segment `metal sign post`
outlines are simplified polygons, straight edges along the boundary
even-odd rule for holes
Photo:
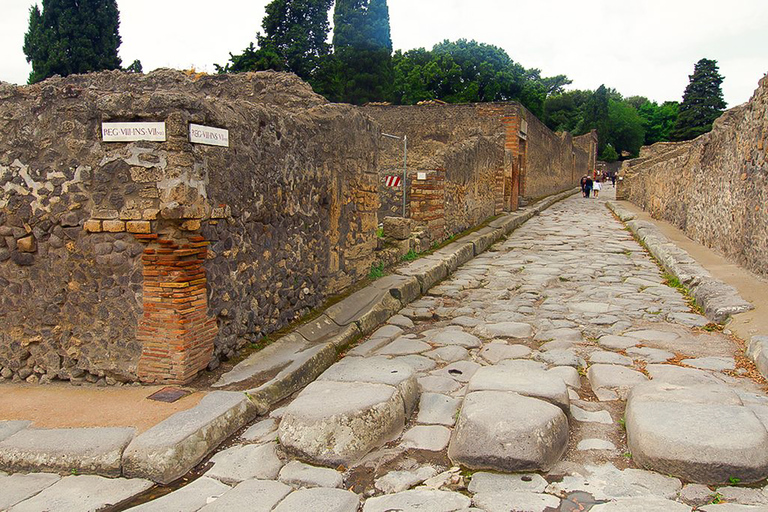
[[[385,133],[381,133],[382,136],[398,140],[402,140],[404,144],[404,155],[403,176],[402,180],[403,188],[403,203],[402,208],[403,210],[402,214],[403,218],[407,218],[406,211],[406,197],[407,193],[406,189],[407,179],[407,136],[403,135],[402,137]]]

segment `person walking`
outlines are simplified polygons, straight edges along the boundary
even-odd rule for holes
[[[614,173],[612,174],[611,175],[611,181],[614,188],[615,188],[616,176],[616,174]]]
[[[601,190],[602,186],[599,180],[596,180],[593,185],[593,192],[594,198],[598,198],[600,190]]]
[[[589,176],[587,176],[584,187],[584,195],[585,199],[590,197],[591,190],[592,192],[594,182],[593,181]]]
[[[585,174],[581,179],[580,181],[580,185],[583,197],[587,197],[586,188],[586,182],[589,176]]]

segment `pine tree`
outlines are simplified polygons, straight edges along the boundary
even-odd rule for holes
[[[341,89],[339,100],[351,103],[358,104],[374,101],[387,101],[391,98],[393,81],[392,46],[387,0],[337,0],[334,15],[334,31],[333,42],[335,58],[338,62],[338,82]]]
[[[689,140],[710,131],[713,123],[722,113],[726,107],[721,88],[723,78],[719,73],[716,60],[702,59],[695,64],[693,75],[689,75],[689,83],[684,92],[683,101],[680,105],[677,120],[671,134],[671,138],[678,141]]]
[[[122,40],[119,35],[119,13],[116,0],[42,0],[42,12],[36,4],[30,10],[29,28],[25,36],[23,49],[27,59],[33,65],[28,83],[35,83],[57,74],[62,76],[104,70],[119,69],[121,62],[117,52]]]

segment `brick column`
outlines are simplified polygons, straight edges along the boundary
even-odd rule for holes
[[[216,320],[207,316],[206,272],[203,266],[206,257],[208,244],[202,236],[192,235],[175,238],[162,237],[156,234],[134,235],[148,244],[143,256],[144,272],[143,296],[144,312],[138,326],[137,337],[143,347],[138,366],[138,375],[141,382],[154,383],[185,384],[192,380],[209,363],[213,353],[214,339],[217,332]]]
[[[410,201],[410,216],[416,223],[427,226],[432,242],[441,241],[445,238],[445,169],[437,169],[439,170],[420,171],[426,174],[426,179],[418,180],[418,172],[409,173],[410,191],[409,195]]]
[[[502,117],[502,122],[505,129],[505,184],[503,192],[503,203],[505,211],[516,211],[518,208],[518,197],[520,194],[520,130],[520,116],[517,114]]]

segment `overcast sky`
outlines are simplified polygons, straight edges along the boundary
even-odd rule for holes
[[[595,89],[601,84],[618,89],[624,96],[641,95],[657,101],[680,100],[695,62],[704,57],[717,60],[724,78],[723,92],[730,107],[748,101],[760,78],[768,71],[768,0],[526,0],[388,0],[394,49],[428,48],[444,39],[468,38],[499,46],[524,67],[539,67],[545,75],[565,74],[574,81],[571,88]],[[140,58],[145,72],[162,66],[213,72],[213,63],[225,64],[229,52],[238,52],[252,42],[261,26],[266,0],[117,0],[121,14],[120,32],[123,42],[119,52],[125,66]],[[25,84],[30,68],[21,49],[33,0],[1,0],[0,33],[0,80]]]

